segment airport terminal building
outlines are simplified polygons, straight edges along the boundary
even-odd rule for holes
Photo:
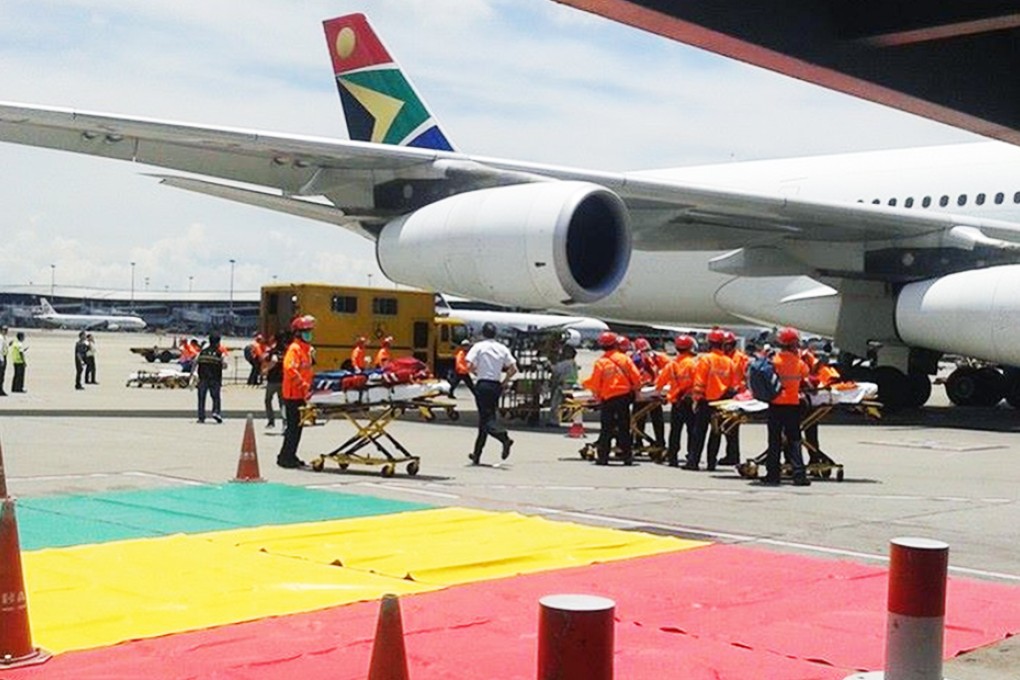
[[[149,290],[135,291],[67,286],[33,285],[0,286],[0,322],[13,327],[29,328],[47,325],[34,317],[41,311],[41,301],[44,297],[58,312],[72,314],[134,314],[145,320],[149,330],[185,333],[206,333],[214,329],[226,334],[244,336],[254,334],[258,325],[260,290],[212,291],[159,291]]]

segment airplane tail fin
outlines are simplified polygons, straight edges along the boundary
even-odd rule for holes
[[[349,135],[352,140],[452,151],[452,145],[423,101],[387,50],[363,14],[351,14],[322,22]]]
[[[44,314],[55,314],[57,310],[55,310],[47,299],[41,296],[40,301],[40,305]]]

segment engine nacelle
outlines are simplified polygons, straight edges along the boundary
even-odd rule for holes
[[[610,294],[621,283],[630,261],[631,239],[627,210],[619,196],[604,187],[582,182],[546,182],[478,190],[446,198],[386,224],[377,241],[377,258],[382,271],[392,280],[409,285],[509,305],[539,307],[561,304],[594,302]]]
[[[896,306],[896,326],[898,335],[906,344],[1011,365],[1020,365],[1020,285],[1020,265],[1007,265],[957,273],[926,281],[909,284],[900,292]]]

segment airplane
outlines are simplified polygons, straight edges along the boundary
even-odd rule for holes
[[[603,319],[666,325],[790,325],[831,339],[845,357],[875,357],[872,378],[886,404],[919,405],[927,400],[940,355],[953,354],[1020,366],[1020,258],[1020,148],[995,142],[635,172],[604,172],[471,155],[457,150],[361,13],[323,22],[351,141],[189,124],[12,103],[0,104],[0,141],[130,161],[182,172],[154,174],[165,185],[338,225],[375,242],[378,262],[389,279],[404,284],[507,305],[583,312]],[[972,389],[1020,404],[1020,380],[1001,381],[979,371],[970,376]]]
[[[40,298],[41,313],[33,315],[35,319],[56,327],[87,330],[140,330],[145,328],[147,324],[142,318],[132,315],[82,314],[68,314],[57,312],[46,298]]]
[[[492,323],[496,326],[498,336],[512,336],[518,333],[551,330],[563,330],[568,337],[568,343],[576,345],[594,342],[600,333],[609,330],[609,325],[602,321],[594,318],[541,313],[472,308],[470,302],[454,297],[436,293],[436,316],[447,316],[456,318],[464,323],[470,335],[480,338],[482,326],[486,323]]]

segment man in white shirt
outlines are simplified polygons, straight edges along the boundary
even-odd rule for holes
[[[473,452],[468,456],[474,465],[478,465],[488,434],[502,442],[502,459],[508,459],[513,441],[497,419],[497,409],[503,387],[517,371],[516,361],[506,346],[495,340],[496,328],[492,323],[485,323],[482,329],[483,340],[473,345],[466,357],[471,372],[476,378],[474,395],[478,412],[478,432]]]

